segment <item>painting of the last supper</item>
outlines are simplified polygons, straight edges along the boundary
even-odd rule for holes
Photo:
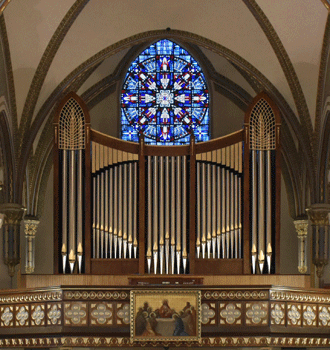
[[[183,291],[177,290],[169,291],[145,290],[143,291],[131,291],[131,337],[135,340],[139,341],[156,340],[198,340],[200,336],[200,293],[197,291]]]

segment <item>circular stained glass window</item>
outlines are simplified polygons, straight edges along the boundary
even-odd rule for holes
[[[143,51],[132,63],[125,77],[121,95],[121,136],[123,140],[139,142],[139,134],[144,134],[146,143],[164,145],[185,144],[190,142],[190,134],[194,133],[196,142],[209,140],[209,95],[205,77],[197,61],[184,49],[177,44],[167,39],[163,39],[153,44]]]

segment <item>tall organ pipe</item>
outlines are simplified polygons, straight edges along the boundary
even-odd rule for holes
[[[201,189],[200,191],[201,185],[201,181],[200,177],[201,165],[199,161],[198,161],[196,165],[197,169],[197,175],[196,179],[197,183],[197,197],[196,195],[197,203],[197,225],[196,230],[197,234],[196,241],[196,254],[197,258],[200,258],[200,252],[201,240],[200,242],[201,234]]]
[[[256,221],[257,215],[257,166],[256,155],[257,151],[253,150],[252,151],[252,219],[252,248],[251,252],[252,256],[252,273],[255,274],[256,272],[256,267],[257,241],[257,219]]]
[[[160,213],[159,222],[159,250],[160,274],[163,274],[164,260],[164,200],[163,196],[164,192],[164,161],[163,157],[159,157],[159,185],[160,189],[159,194],[159,209]]]
[[[201,242],[202,240],[202,258],[205,258],[206,244],[206,232],[207,228],[206,221],[206,175],[206,165],[203,161],[202,166],[202,214],[202,237]]]
[[[271,151],[267,149],[266,154],[267,172],[267,176],[266,185],[267,183],[266,192],[267,198],[266,211],[267,209],[266,218],[266,244],[267,260],[267,264],[268,272],[270,275],[271,269],[271,259],[272,255],[271,240],[271,232],[272,228],[271,221],[271,198],[272,194],[271,177]]]
[[[211,165],[208,161],[207,166],[207,258],[210,259],[211,253],[211,238],[212,240],[211,231],[211,219],[212,215],[211,198]]]
[[[151,271],[152,251],[151,252],[152,242],[152,179],[151,162],[151,158],[152,157],[148,156],[147,161],[148,184],[148,201],[147,199],[148,207],[148,218],[147,245],[147,258],[148,272],[150,275]]]
[[[133,238],[132,232],[133,230],[133,206],[134,208],[133,197],[134,188],[133,179],[133,163],[129,161],[129,173],[128,178],[129,188],[128,209],[128,256],[131,260],[132,256]]]
[[[157,273],[158,257],[158,204],[159,206],[158,199],[158,157],[154,156],[154,176],[153,185],[154,183],[153,200],[154,198],[153,205],[154,210],[153,217],[153,257],[154,271],[155,275]]]
[[[137,167],[137,162],[135,162],[134,165],[134,193],[133,220],[133,242],[134,258],[137,258],[137,250],[138,246],[137,237],[137,203],[138,205],[137,196],[137,178],[138,174]]]
[[[127,257],[127,246],[128,240],[127,242],[128,237],[127,232],[127,184],[128,179],[127,178],[127,165],[126,161],[123,165],[124,176],[123,177],[123,258],[126,259]],[[131,206],[131,202],[129,205]]]
[[[76,218],[75,205],[75,197],[76,193],[75,188],[76,183],[75,168],[75,151],[71,149],[70,153],[69,174],[69,257],[70,269],[71,273],[73,273],[76,257],[76,244],[75,233],[76,227],[75,222]]]
[[[172,156],[171,159],[171,211],[171,268],[172,274],[174,274],[175,268],[175,237],[176,231],[175,227],[176,217],[176,212],[175,191],[175,175],[176,171],[175,166],[175,157]]]
[[[169,274],[169,268],[170,248],[170,182],[169,184],[170,179],[169,158],[170,157],[166,156],[165,161],[165,270],[166,274]]]
[[[83,219],[82,214],[83,210],[82,206],[83,202],[82,190],[83,192],[82,173],[82,150],[78,150],[77,171],[77,244],[78,266],[78,272],[81,273],[82,271],[82,267],[83,245],[83,229],[82,225]]]
[[[64,150],[62,150],[63,158],[62,179],[63,183],[62,184],[62,234],[62,246],[61,250],[62,254],[62,264],[63,272],[64,274],[66,269],[67,253],[67,160],[67,155],[68,151]]]
[[[184,275],[186,273],[187,265],[187,260],[188,256],[187,251],[187,231],[186,227],[187,219],[186,215],[187,211],[187,204],[186,199],[187,195],[186,190],[187,167],[186,163],[187,161],[186,156],[183,156],[183,170],[182,168],[183,175],[183,179],[182,186],[183,186],[182,190],[183,194],[182,199],[182,211],[183,215],[182,230],[182,249],[183,267],[183,271]]]
[[[180,274],[181,256],[181,251],[182,247],[181,242],[181,236],[182,232],[181,227],[181,216],[177,214],[176,219],[176,245],[177,273]],[[177,206],[178,210],[182,211],[181,202],[181,158],[179,155],[177,158]]]

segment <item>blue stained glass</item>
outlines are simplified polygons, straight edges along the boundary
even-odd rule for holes
[[[184,49],[177,44],[167,39],[163,39],[153,44],[143,51],[132,63],[126,75],[121,94],[121,137],[125,140],[138,142],[139,134],[144,134],[146,143],[158,145],[175,145],[189,143],[192,131],[197,142],[209,140],[209,93],[204,75],[197,61]]]

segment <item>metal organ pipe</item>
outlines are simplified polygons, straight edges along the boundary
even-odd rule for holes
[[[169,274],[169,270],[170,250],[170,182],[169,184],[170,179],[169,158],[167,155],[165,158],[165,213],[165,270],[166,274]]]
[[[77,158],[78,156],[77,163],[77,245],[78,267],[78,272],[81,273],[82,271],[82,266],[83,246],[83,229],[82,224],[83,220],[82,215],[83,210],[82,205],[83,201],[82,192],[83,188],[82,175],[82,150],[78,150],[77,153]]]
[[[201,166],[200,161],[196,162],[197,174],[196,178],[197,186],[197,194],[196,198],[197,202],[197,220],[196,235],[197,233],[196,240],[196,254],[197,258],[200,258],[200,252],[201,240],[200,242],[201,234],[201,177],[200,179]]]
[[[160,156],[159,159],[159,189],[160,187],[159,196],[159,249],[159,260],[160,266],[159,268],[160,274],[163,274],[164,260],[164,197],[163,199],[164,191],[164,161],[162,156]]]
[[[105,173],[104,178],[105,176],[104,193],[104,227],[105,234],[104,249],[104,258],[108,258],[109,233],[109,162],[108,155],[109,151],[108,147],[104,147],[104,157]]]
[[[118,151],[118,158],[119,182],[118,195],[119,193],[118,200],[118,258],[121,259],[122,257],[123,231],[122,232],[123,225],[123,168],[122,163],[123,159],[123,155],[122,151]]]
[[[182,212],[183,216],[182,229],[182,251],[183,267],[183,271],[184,275],[186,273],[187,265],[187,260],[188,256],[187,251],[187,231],[186,227],[187,219],[186,215],[187,211],[187,198],[186,200],[187,192],[186,186],[187,172],[187,161],[186,156],[183,156],[182,163],[183,163],[182,174],[183,180],[183,184],[182,193],[183,191],[182,200]]]
[[[158,201],[158,158],[159,157],[155,156],[153,158],[154,162],[153,173],[154,176],[153,181],[153,210],[154,208],[153,217],[153,259],[154,271],[155,275],[157,273],[158,255]]]
[[[177,271],[178,275],[180,273],[181,257],[181,247],[182,249],[181,242],[181,217],[180,215],[176,215],[176,247]],[[177,203],[177,210],[181,211],[182,210],[181,205],[181,158],[179,155],[177,158],[177,166],[176,164],[177,170],[177,189],[176,187],[177,193],[177,199],[176,197]]]
[[[64,274],[66,269],[67,253],[67,160],[67,150],[63,150],[62,152],[63,158],[62,179],[62,246],[61,250],[62,256],[62,264],[63,272]]]
[[[175,193],[175,175],[176,171],[175,166],[175,157],[172,156],[171,159],[171,211],[171,268],[172,274],[174,274],[175,268],[175,235],[176,231],[175,226],[176,218],[176,214]]]
[[[75,151],[71,149],[70,153],[69,164],[69,259],[70,269],[71,273],[73,273],[76,257],[76,248],[75,231],[76,227],[75,222],[76,218],[75,211],[75,196],[76,192],[75,189],[76,179],[75,174],[76,176],[75,167]]]
[[[114,221],[114,216],[113,212],[114,204],[113,206],[114,194],[114,178],[113,180],[114,174],[114,170],[112,158],[113,149],[110,149],[109,154],[109,163],[110,167],[109,172],[109,258],[111,259],[113,256],[113,241]]]
[[[148,201],[147,199],[148,207],[148,214],[147,235],[147,262],[148,272],[150,275],[151,269],[152,253],[151,249],[152,239],[152,181],[151,162],[151,158],[150,155],[147,159],[147,165],[148,185]]]
[[[128,173],[129,171],[128,178],[129,189],[128,206],[128,256],[131,260],[132,257],[133,239],[132,231],[133,233],[133,206],[134,208],[133,195],[134,188],[133,179],[133,164],[131,160],[128,165]]]
[[[138,246],[137,235],[137,203],[138,205],[137,196],[137,176],[138,172],[137,167],[137,162],[135,162],[134,165],[134,196],[133,223],[133,245],[134,257],[136,260],[137,256],[137,250]]]
[[[271,271],[271,260],[272,256],[271,239],[271,232],[272,228],[271,221],[271,197],[272,193],[271,178],[271,151],[267,149],[266,154],[267,171],[266,180],[266,194],[267,198],[266,211],[267,209],[266,218],[266,244],[267,264],[267,268],[269,275]]]

